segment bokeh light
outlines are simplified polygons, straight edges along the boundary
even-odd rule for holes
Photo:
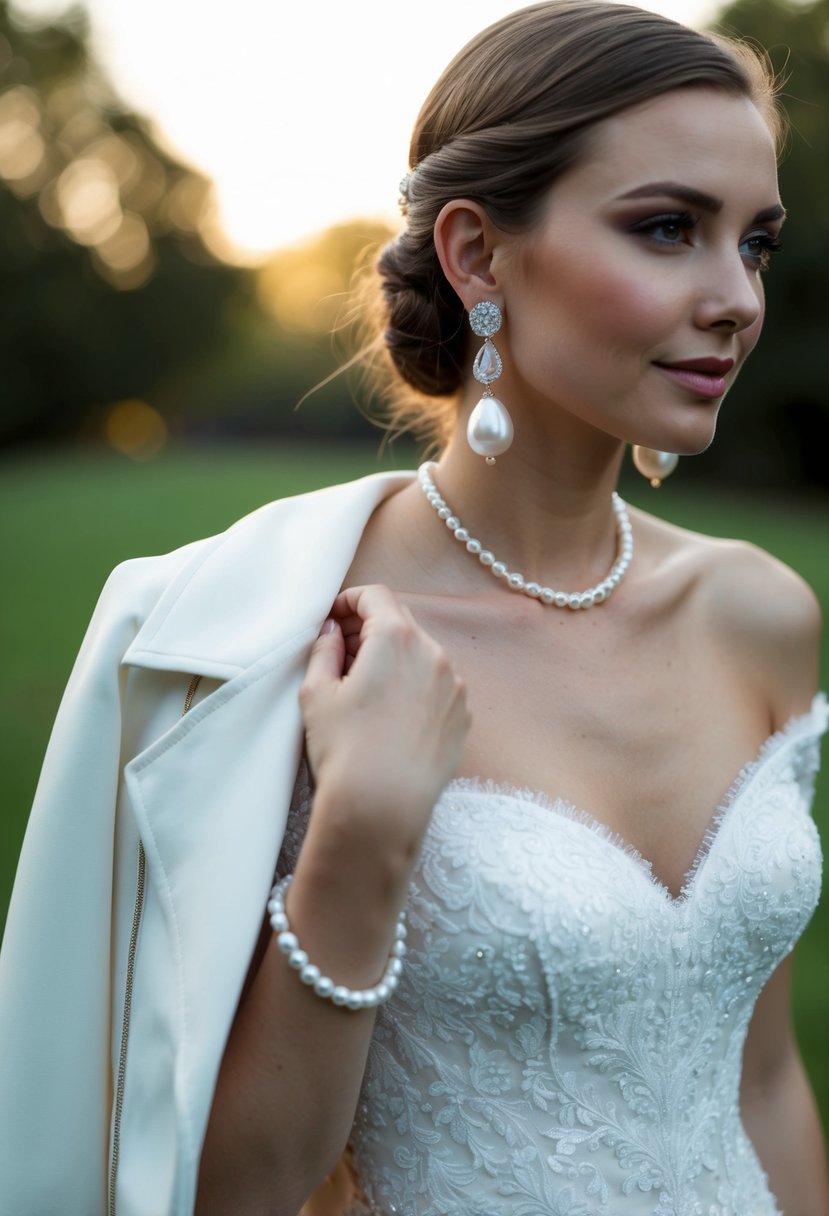
[[[144,461],[158,455],[168,441],[168,427],[163,417],[156,409],[140,399],[130,399],[117,402],[110,406],[104,417],[104,436],[111,447],[118,452],[135,460]]]
[[[18,186],[34,176],[41,165],[45,156],[46,146],[40,132],[41,114],[36,95],[24,86],[10,88],[0,95],[0,174],[11,186]]]

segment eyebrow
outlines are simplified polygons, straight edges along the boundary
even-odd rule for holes
[[[713,214],[720,212],[724,204],[723,200],[683,184],[669,181],[658,181],[639,187],[620,196],[624,200],[661,196],[674,198]],[[753,223],[769,222],[785,218],[786,212],[782,204],[778,203],[761,210],[753,218]]]

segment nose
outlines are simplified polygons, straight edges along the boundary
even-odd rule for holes
[[[699,328],[707,330],[716,329],[736,333],[749,328],[762,319],[764,311],[764,293],[758,272],[754,267],[748,266],[737,251],[730,250],[715,258],[705,269],[705,277],[700,287],[695,320]]]

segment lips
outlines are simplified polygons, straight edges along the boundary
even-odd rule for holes
[[[654,366],[672,380],[699,398],[714,399],[723,396],[726,390],[725,377],[734,365],[734,359],[721,359],[712,357],[669,362],[655,362]]]
[[[657,366],[672,370],[698,372],[709,375],[718,376],[725,376],[734,365],[734,360],[729,358],[723,359],[712,357],[704,357],[702,358],[671,362],[657,362]]]

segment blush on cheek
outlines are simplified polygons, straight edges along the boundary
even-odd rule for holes
[[[672,301],[663,298],[650,286],[633,280],[631,276],[606,274],[583,283],[580,292],[583,304],[583,316],[588,317],[608,336],[625,346],[627,338],[638,347],[647,342],[650,334],[656,342],[664,334],[666,317],[670,314]]]

